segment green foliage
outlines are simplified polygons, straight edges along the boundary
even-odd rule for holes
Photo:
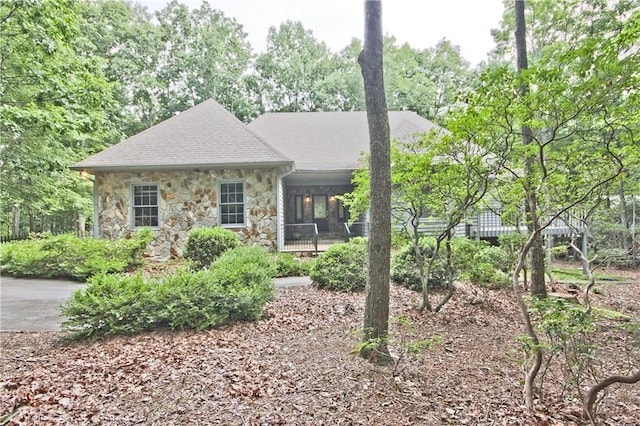
[[[241,119],[245,121],[255,115],[256,109],[248,95],[247,73],[252,55],[251,48],[241,24],[206,2],[202,2],[199,7],[191,10],[187,5],[176,2],[169,2],[164,8],[156,12],[157,28],[161,40],[159,52],[152,52],[157,55],[157,62],[151,64],[154,79],[149,79],[142,88],[146,97],[152,97],[158,110],[156,118],[164,119],[212,97]],[[149,83],[154,84],[152,88],[147,87]]]
[[[226,251],[241,245],[239,238],[235,233],[227,229],[220,227],[212,228],[198,228],[191,231],[185,244],[185,248],[183,254],[184,258],[191,262],[191,267],[195,269],[203,269],[207,268],[221,255]]]
[[[350,292],[364,290],[368,276],[367,261],[368,256],[367,251],[367,243],[365,238],[358,237],[352,238],[349,242],[336,244],[330,247],[322,254],[319,257],[311,267],[310,274],[314,286],[331,290]]]
[[[79,26],[78,2],[66,0],[49,0],[45,1],[0,1],[0,98],[0,126],[2,133],[0,196],[0,214],[4,223],[19,222],[19,217],[23,217],[21,231],[34,224],[23,219],[67,215],[72,217],[79,212],[87,215],[91,208],[91,187],[67,167],[103,147],[104,141],[112,139],[117,132],[116,127],[109,119],[109,114],[114,108],[112,96],[113,88],[103,74],[101,60],[83,50],[86,44]]]
[[[551,254],[554,258],[559,259],[567,259],[568,253],[569,251],[567,246],[566,245],[562,245],[560,246],[556,246],[551,248]]]
[[[468,278],[472,283],[493,288],[508,287],[510,284],[510,278],[508,274],[510,271],[511,257],[506,251],[499,247],[493,246],[489,246],[483,248],[473,256],[473,267],[468,270]]]
[[[311,263],[307,260],[304,261],[297,258],[290,253],[286,253],[278,252],[271,255],[272,259],[275,261],[276,269],[276,277],[305,276],[309,274]]]
[[[181,329],[207,329],[232,321],[259,320],[265,303],[273,299],[275,290],[272,278],[274,271],[270,257],[265,251],[257,247],[238,247],[224,253],[207,271],[181,271],[174,275],[167,275],[161,278],[144,279],[141,274],[134,276],[111,275],[103,274],[91,279],[87,288],[74,293],[71,299],[63,308],[63,313],[67,318],[63,325],[63,330],[69,338],[79,339],[122,334],[131,334],[160,328]]]
[[[396,282],[412,290],[421,291],[422,286],[413,243],[408,243],[394,253],[391,265],[391,279]],[[466,274],[469,269],[473,267],[473,258],[475,253],[483,247],[485,243],[462,238],[453,238],[452,243],[452,253],[451,266],[454,279],[459,276]],[[448,278],[446,259],[442,247],[434,262],[428,282],[429,288],[441,288],[446,285]],[[434,256],[436,241],[434,237],[421,237],[419,242],[425,261],[425,271],[428,262]]]
[[[326,44],[318,41],[310,30],[306,30],[299,21],[286,21],[277,28],[272,26],[268,31],[266,52],[258,55],[255,66],[263,86],[263,95],[273,110],[291,112],[323,110],[325,106],[329,109],[335,109],[337,100],[338,94],[331,94],[332,90],[327,83],[338,64],[331,54]]]
[[[442,343],[443,339],[441,336],[437,335],[432,336],[426,339],[416,340],[411,340],[410,337],[416,333],[416,329],[411,319],[406,316],[402,315],[393,319],[392,322],[396,327],[400,336],[399,341],[401,352],[405,352],[413,354],[416,354],[421,351],[431,348]]]
[[[583,272],[581,267],[565,268],[555,266],[551,268],[551,272],[554,278],[555,278],[579,284],[588,282],[588,276]],[[593,274],[597,282],[598,281],[605,281],[609,282],[622,281],[628,280],[622,275],[618,275],[600,272],[594,269]]]
[[[352,354],[358,354],[367,353],[373,359],[381,356],[385,357],[388,355],[382,351],[390,345],[397,347],[397,355],[393,359],[393,376],[400,374],[400,366],[407,356],[413,355],[414,356],[421,352],[432,349],[442,343],[443,339],[440,335],[434,335],[425,339],[416,339],[416,329],[411,319],[406,316],[402,315],[396,318],[392,318],[390,322],[394,328],[393,335],[365,340],[363,337],[368,335],[367,329],[359,329],[356,334],[360,335],[361,339],[352,350]]]
[[[134,233],[130,239],[109,240],[103,239],[81,239],[75,236],[67,234],[43,239],[34,239],[3,244],[0,248],[0,261],[2,265],[2,273],[19,277],[60,278],[68,278],[83,281],[94,275],[112,272],[121,272],[141,265],[145,249],[152,238],[151,230],[141,230]]]
[[[515,266],[519,255],[522,248],[525,244],[528,238],[529,238],[529,234],[513,232],[511,233],[503,234],[498,237],[499,247],[507,253],[509,257],[509,263],[508,270],[512,270]]]
[[[536,328],[541,335],[541,347],[548,355],[547,363],[551,363],[555,359],[559,361],[564,378],[564,383],[573,388],[577,396],[582,400],[582,392],[587,380],[591,379],[595,356],[595,346],[590,337],[596,329],[595,318],[591,310],[576,303],[572,303],[559,298],[533,298],[533,306],[531,310]],[[522,346],[526,353],[531,353],[532,346]]]
[[[413,243],[408,243],[394,253],[392,257],[390,276],[393,281],[415,291],[422,291],[422,284]],[[441,256],[434,263],[431,270],[431,274],[428,280],[428,285],[432,288],[441,288],[447,283],[447,274],[446,265]],[[422,253],[425,259],[425,266],[434,255],[435,247],[435,239],[426,237],[422,237],[419,242]]]
[[[629,268],[637,265],[631,250],[626,249],[610,248],[608,249],[602,249],[598,251],[598,257],[595,262],[606,267]]]

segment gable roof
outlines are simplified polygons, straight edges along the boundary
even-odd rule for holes
[[[289,165],[293,162],[256,134],[218,103],[210,99],[160,123],[151,127],[72,166],[73,170],[106,171],[179,169],[257,166],[272,166]]]
[[[295,166],[297,171],[348,170],[356,169],[362,152],[369,152],[369,135],[366,111],[357,112],[307,112],[285,113],[266,113],[250,123],[248,127],[278,149],[282,153],[295,161]],[[427,132],[439,126],[411,111],[388,111],[391,138],[407,138],[414,134]]]

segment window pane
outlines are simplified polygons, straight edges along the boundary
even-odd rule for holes
[[[232,183],[220,183],[220,214],[220,223],[224,225],[243,224],[245,220],[244,215],[244,184],[241,182],[236,182]]]
[[[134,226],[150,226],[157,227],[159,223],[158,194],[158,189],[157,185],[135,185],[133,188],[133,222]]]
[[[315,196],[314,194],[313,199],[313,215],[314,219],[317,218],[327,218],[327,208],[326,201],[327,199],[325,195]]]

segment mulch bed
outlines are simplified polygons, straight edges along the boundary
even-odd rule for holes
[[[130,425],[134,424],[279,425],[421,425],[459,424],[478,425],[561,425],[580,424],[581,404],[570,398],[560,373],[552,368],[545,376],[545,392],[534,413],[527,413],[522,404],[522,354],[515,338],[523,333],[519,313],[510,292],[489,290],[460,284],[451,302],[438,314],[417,312],[418,294],[392,285],[392,318],[402,317],[409,322],[392,324],[392,353],[399,358],[397,364],[379,368],[351,353],[359,341],[363,315],[364,295],[332,293],[309,287],[278,290],[277,298],[265,308],[266,318],[256,323],[233,324],[207,331],[157,332],[90,342],[64,343],[58,333],[3,333],[0,372],[0,417],[13,413],[9,425],[58,424],[91,424]],[[638,335],[621,334],[613,323],[603,323],[596,337],[599,348],[599,374],[624,373],[639,368]],[[599,407],[599,421],[609,425],[640,425],[640,385],[613,387]],[[619,310],[640,323],[639,281],[635,284],[601,286],[601,293],[592,295],[593,304]],[[442,342],[415,354],[401,349],[402,342],[412,342],[440,335]]]

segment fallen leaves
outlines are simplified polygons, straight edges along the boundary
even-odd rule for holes
[[[545,402],[531,415],[521,407],[521,357],[514,338],[522,333],[517,309],[509,294],[460,286],[454,299],[440,314],[422,314],[413,309],[418,294],[393,286],[392,291],[392,317],[404,316],[412,322],[411,333],[392,324],[392,335],[397,344],[400,337],[418,340],[440,335],[443,343],[415,355],[405,354],[397,366],[377,367],[351,354],[362,326],[363,294],[337,294],[308,287],[279,290],[276,300],[266,306],[264,321],[227,325],[210,331],[157,332],[85,343],[62,344],[57,333],[3,333],[2,337],[2,364],[0,368],[0,416],[13,415],[8,425],[55,424],[130,424],[309,425],[518,424],[576,424],[576,405],[567,405],[555,386],[545,396]],[[637,389],[620,387],[610,394],[600,412],[606,413],[606,424],[634,424],[640,416]],[[609,287],[594,299],[603,306],[620,305],[638,321],[638,310],[627,305],[636,303],[637,286]],[[614,343],[620,337],[611,329],[605,339]],[[614,357],[619,347],[606,354]],[[552,384],[557,378],[545,377]],[[403,350],[394,346],[394,354]]]

